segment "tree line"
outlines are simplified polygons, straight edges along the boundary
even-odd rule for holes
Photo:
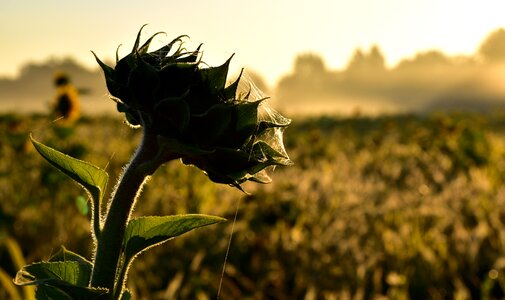
[[[505,77],[505,29],[501,28],[492,32],[486,37],[473,55],[465,56],[450,56],[438,50],[421,52],[411,58],[404,59],[391,69],[386,66],[384,55],[379,46],[375,45],[368,49],[356,49],[344,70],[329,69],[322,57],[313,53],[302,53],[294,59],[292,71],[281,78],[267,93],[274,96],[283,107],[297,106],[301,109],[308,103],[324,102],[328,104],[342,102],[353,104],[353,102],[392,105],[406,111],[427,111],[439,109],[464,108],[483,110],[493,109],[498,106],[505,106]],[[94,96],[101,96],[106,93],[101,72],[97,69],[92,70],[85,68],[72,58],[53,59],[40,63],[29,63],[22,68],[19,76],[14,79],[0,78],[0,102],[21,98],[32,99],[39,99],[45,95],[50,98],[53,93],[51,82],[53,75],[58,71],[67,73],[81,92]],[[260,74],[252,72],[250,76],[261,89],[268,89]]]
[[[372,46],[368,51],[357,48],[344,70],[332,70],[327,67],[322,57],[312,53],[302,54],[296,57],[292,72],[281,79],[277,86],[277,96],[285,106],[326,101],[347,101],[351,103],[357,99],[367,99],[371,102],[382,102],[394,105],[406,111],[427,111],[453,108],[479,110],[488,110],[500,106],[505,106],[505,60],[505,29],[497,29],[486,37],[475,54],[468,56],[449,56],[438,50],[434,50],[418,53],[415,57],[402,60],[394,68],[387,68],[383,54],[378,45]]]

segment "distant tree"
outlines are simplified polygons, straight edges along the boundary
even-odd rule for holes
[[[91,70],[83,66],[73,58],[63,58],[59,59],[51,58],[41,62],[30,62],[25,64],[21,69],[18,77],[8,80],[4,80],[0,79],[0,101],[3,99],[9,99],[13,97],[19,97],[37,99],[51,97],[52,91],[50,82],[56,72],[63,72],[72,78],[72,82],[77,86],[80,94],[87,94],[102,95],[106,92],[103,86],[103,80],[101,72],[97,69]]]
[[[482,58],[487,62],[492,63],[501,62],[505,61],[505,28],[501,28],[494,31],[488,35],[481,45],[479,49],[479,53]]]
[[[349,71],[354,70],[358,70],[362,69],[366,65],[365,60],[366,62],[366,58],[364,54],[360,48],[357,48],[354,53],[348,65],[347,70]]]
[[[381,51],[377,45],[374,45],[371,49],[368,56],[368,62],[369,66],[375,70],[384,70],[385,68],[385,60],[383,55]]]
[[[385,60],[383,55],[381,51],[377,45],[373,45],[368,53],[364,53],[360,48],[356,49],[347,67],[347,71],[352,72],[362,72],[371,73],[380,72],[385,70]]]
[[[322,58],[315,54],[311,53],[302,54],[297,56],[294,65],[294,73],[302,77],[307,77],[318,76],[323,75],[326,71],[326,67],[324,62]]]
[[[296,99],[305,97],[309,95],[313,96],[321,93],[327,91],[329,84],[331,74],[327,69],[323,59],[318,55],[311,53],[305,53],[297,56],[294,62],[294,68],[292,73],[282,77],[277,86],[277,94],[280,98],[289,99],[290,102]]]
[[[444,67],[452,65],[452,60],[440,51],[436,50],[432,50],[425,52],[419,53],[412,59],[405,59],[400,62],[397,68],[399,69],[420,68]]]

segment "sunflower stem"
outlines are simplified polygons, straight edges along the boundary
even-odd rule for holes
[[[113,293],[118,270],[118,266],[124,234],[137,199],[147,178],[156,170],[157,166],[147,169],[144,166],[150,162],[156,155],[158,151],[158,144],[156,135],[144,131],[141,144],[125,169],[119,182],[112,196],[102,231],[98,240],[95,253],[93,269],[90,285],[92,287],[101,287],[109,289],[111,297]]]

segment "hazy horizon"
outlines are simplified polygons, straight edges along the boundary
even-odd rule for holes
[[[204,43],[204,49],[209,60],[217,61],[234,53],[235,68],[245,67],[262,75],[270,85],[275,85],[282,75],[291,72],[292,61],[297,54],[310,52],[325,57],[327,65],[333,69],[343,69],[357,47],[367,49],[374,45],[379,45],[385,54],[385,62],[388,67],[393,67],[402,59],[412,57],[418,52],[438,50],[453,56],[474,54],[485,35],[496,28],[505,27],[505,19],[501,16],[505,4],[497,0],[480,2],[447,0],[443,2],[432,0],[391,0],[380,2],[361,0],[351,2],[322,0],[309,2],[283,0],[279,1],[231,2],[224,0],[209,2],[199,0],[176,2],[155,0],[143,4],[134,1],[106,2],[91,1],[75,3],[64,3],[54,0],[32,3],[21,1],[6,0],[0,3],[0,34],[3,46],[0,62],[0,77],[12,77],[19,73],[19,68],[26,62],[41,62],[50,57],[61,58],[71,56],[88,68],[96,66],[90,49],[106,59],[113,59],[117,46],[121,44],[120,55],[126,54],[131,48],[138,30],[144,24],[149,24],[145,30],[144,37],[159,31],[167,31],[167,36],[160,36],[161,43],[181,34],[188,34],[194,44]]]
[[[312,53],[300,54],[293,59],[291,72],[283,74],[276,85],[267,85],[262,75],[245,69],[244,80],[251,80],[267,95],[272,97],[271,103],[276,108],[294,117],[305,115],[369,115],[411,113],[424,113],[436,110],[450,110],[459,109],[476,111],[486,111],[505,108],[505,53],[502,49],[505,45],[505,29],[499,29],[489,33],[485,38],[478,53],[468,56],[451,56],[439,51],[419,52],[414,57],[401,60],[398,65],[392,68],[385,64],[385,55],[378,45],[368,49],[356,49],[354,55],[347,63],[345,69],[333,69],[325,63],[325,58]],[[37,64],[28,64],[24,66],[21,76],[16,79],[0,79],[0,111],[22,113],[38,112],[43,113],[48,111],[50,102],[54,92],[51,81],[54,74],[61,71],[68,74],[77,88],[84,92],[81,96],[83,114],[96,114],[111,113],[115,111],[115,105],[108,98],[101,70],[87,68],[71,58],[60,60],[53,59]],[[232,81],[238,75],[230,72],[228,79]]]

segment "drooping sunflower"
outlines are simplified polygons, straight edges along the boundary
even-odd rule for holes
[[[141,28],[138,34],[132,52],[120,60],[116,54],[116,64],[113,68],[105,64],[95,55],[97,61],[104,73],[107,87],[112,99],[116,101],[118,111],[124,113],[129,125],[142,127],[145,133],[157,135],[164,151],[172,158],[176,156],[182,159],[183,163],[193,165],[204,171],[212,181],[232,185],[240,188],[240,184],[248,180],[265,183],[271,181],[264,169],[271,166],[292,164],[282,145],[282,130],[292,122],[276,113],[276,118],[263,117],[266,107],[265,98],[252,98],[250,93],[238,93],[238,88],[242,73],[230,84],[226,86],[229,67],[232,56],[220,66],[210,67],[202,61],[201,45],[193,51],[189,51],[184,47],[186,36],[179,36],[166,45],[154,51],[149,52],[149,47],[153,39],[158,33],[150,37],[144,44],[140,45]]]

